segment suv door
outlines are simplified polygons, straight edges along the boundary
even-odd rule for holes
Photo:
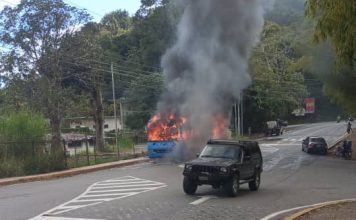
[[[240,173],[241,176],[239,177],[242,179],[246,179],[251,177],[252,176],[253,176],[254,171],[254,167],[251,149],[248,147],[243,147],[243,159],[241,168]]]

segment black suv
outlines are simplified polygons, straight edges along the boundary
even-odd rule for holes
[[[230,196],[236,196],[238,192],[240,184],[248,183],[250,191],[256,191],[259,187],[261,179],[260,176],[263,169],[263,162],[261,152],[258,143],[253,141],[212,140],[211,140],[210,140],[200,154],[197,159],[186,163],[183,172],[184,177],[183,184],[183,189],[186,194],[195,194],[198,185],[212,185],[214,189],[222,186]]]

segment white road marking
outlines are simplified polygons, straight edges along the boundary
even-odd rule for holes
[[[269,220],[278,216],[282,214],[284,214],[293,211],[301,209],[304,209],[313,207],[317,206],[333,204],[340,202],[352,202],[356,201],[356,198],[351,198],[353,199],[349,199],[339,200],[331,201],[319,203],[314,204],[310,205],[301,206],[288,209],[287,209],[273,213],[260,219],[261,220]]]
[[[271,161],[266,161],[263,165],[263,169],[264,171],[268,171],[272,169],[275,166],[283,159],[282,155],[278,154],[278,157],[274,157]]]
[[[145,188],[134,188],[122,189],[106,190],[93,190],[89,192],[92,193],[99,193],[114,192],[130,191],[143,190],[148,190],[152,189],[151,190],[155,189],[155,187],[149,187]]]
[[[133,183],[149,183],[152,181],[145,180],[142,180],[138,181],[131,181],[121,182],[105,183],[99,183],[94,186],[110,186],[125,185],[129,185]]]
[[[38,220],[43,219],[42,217],[47,216],[51,216],[60,214],[71,211],[77,209],[95,205],[105,202],[120,199],[131,196],[168,186],[164,183],[147,180],[129,176],[120,178],[108,180],[95,183],[88,187],[83,193],[71,200],[47,211],[31,219],[32,220]],[[61,216],[59,219],[63,219]]]
[[[105,220],[103,219],[96,219],[80,218],[75,218],[61,217],[45,216],[40,216],[42,217],[33,218],[33,220]]]
[[[279,149],[275,147],[271,144],[260,144],[261,153],[264,155],[266,155],[271,154],[279,150]]]
[[[98,186],[94,188],[96,189],[100,189],[115,188],[130,187],[146,186],[159,186],[162,184],[160,183],[149,183],[145,184],[135,184],[127,185],[111,186]]]
[[[194,205],[198,205],[207,201],[211,199],[214,199],[218,197],[215,196],[202,196],[201,198],[190,203],[188,204]]]

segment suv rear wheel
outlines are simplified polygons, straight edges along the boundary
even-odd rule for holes
[[[191,195],[195,193],[197,189],[197,184],[191,181],[188,177],[184,177],[183,184],[183,189],[186,194]]]
[[[257,171],[256,172],[253,180],[249,182],[249,187],[250,191],[257,191],[259,189],[261,178],[261,172]]]
[[[237,175],[233,175],[231,179],[227,182],[226,182],[224,186],[225,190],[228,194],[229,196],[233,197],[237,196],[239,189],[239,176]]]

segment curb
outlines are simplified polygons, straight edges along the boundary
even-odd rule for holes
[[[0,179],[0,186],[4,186],[16,184],[20,183],[24,183],[38,181],[45,181],[52,180],[60,178],[69,177],[77,175],[89,173],[107,169],[123,167],[150,161],[149,160],[148,158],[141,157],[143,158],[139,158],[122,161],[108,163],[95,165],[93,166],[89,166],[77,168],[61,171],[49,173],[36,175],[18,177],[14,177],[2,179]]]
[[[328,150],[332,149],[333,148],[346,138],[350,136],[351,136],[352,133],[346,133],[337,140],[329,147],[328,146]]]
[[[321,208],[330,207],[337,205],[343,204],[345,203],[349,203],[356,202],[356,199],[346,199],[344,200],[332,201],[324,203],[324,204],[317,205],[310,208],[305,209],[298,212],[288,217],[284,218],[284,220],[295,220],[313,211]]]

